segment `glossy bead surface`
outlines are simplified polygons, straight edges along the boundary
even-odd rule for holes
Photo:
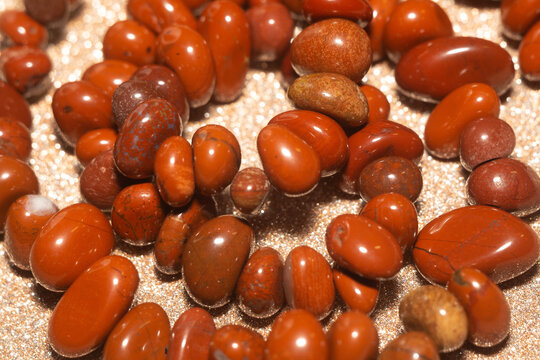
[[[227,303],[234,290],[243,266],[249,255],[251,245],[254,240],[254,233],[250,226],[237,218],[229,215],[224,215],[210,220],[203,224],[186,242],[182,260],[183,266],[183,276],[186,289],[193,300],[200,304],[210,307],[217,307]]]
[[[113,119],[110,98],[102,89],[87,81],[76,81],[63,84],[54,94],[52,102],[52,108],[56,122],[60,130],[65,141],[71,145],[75,145],[82,135],[91,130],[102,128],[113,128]]]
[[[346,214],[335,217],[326,229],[326,245],[330,255],[338,265],[361,276],[371,279],[388,279],[393,277],[401,268],[403,260],[401,249],[392,234],[375,222],[361,215]]]
[[[295,106],[302,109],[315,111],[327,115],[336,121],[344,128],[352,128],[361,126],[367,122],[369,110],[367,100],[364,94],[358,85],[343,75],[328,73],[316,73],[303,76],[295,80],[288,89],[287,95],[293,102]]]
[[[98,260],[82,273],[58,302],[49,321],[48,334],[49,343],[56,353],[68,357],[78,357],[89,353],[99,346],[106,338],[115,325],[128,310],[134,297],[139,281],[139,276],[136,268],[127,258],[113,255]]]
[[[452,276],[448,284],[448,289],[459,301],[466,311],[468,319],[468,340],[477,346],[488,347],[498,344],[507,337],[510,329],[510,307],[503,293],[497,285],[488,277],[480,271],[471,267],[466,267],[455,271]]]
[[[178,74],[185,88],[190,106],[194,108],[202,106],[209,102],[214,90],[216,81],[215,72],[215,66],[209,46],[203,37],[196,31],[184,25],[171,25],[163,30],[158,37],[157,42],[157,55],[159,61],[166,64]]]
[[[429,336],[423,332],[415,331],[411,331],[399,336],[390,342],[388,344],[379,355],[378,360],[415,360],[419,359],[430,360],[438,360],[440,359],[437,346]]]
[[[7,82],[0,80],[0,97],[2,100],[0,103],[0,116],[5,117],[9,117],[22,123],[31,129],[32,124],[32,117],[29,106],[25,99],[10,85]]]
[[[373,62],[380,61],[386,57],[386,53],[383,41],[386,25],[391,15],[398,3],[398,0],[370,0],[370,3],[373,10],[373,18],[367,28],[367,31],[369,35],[373,53]]]
[[[9,84],[26,97],[40,96],[47,90],[50,84],[49,78],[49,74],[52,69],[52,63],[47,53],[40,49],[29,46],[13,46],[2,51],[0,58],[4,77]]]
[[[249,259],[243,269],[238,281],[235,293],[240,309],[249,316],[257,318],[265,318],[273,315],[280,310],[284,302],[283,277],[283,263],[278,252],[270,247],[265,247],[256,251]]]
[[[335,290],[330,266],[324,257],[319,253],[310,247],[306,246],[300,246],[293,249],[288,255],[284,265],[283,278],[283,285],[287,302],[291,308],[303,309],[308,311],[314,315],[317,319],[323,319],[331,312],[335,298]]]
[[[395,193],[385,193],[377,196],[368,201],[361,211],[360,214],[374,221],[389,231],[395,238],[400,245],[403,253],[407,252],[411,247],[416,239],[418,232],[418,218],[416,209],[411,201],[402,195]]]
[[[467,337],[467,329],[468,325],[467,314],[455,296],[445,289],[431,285],[425,285],[414,289],[404,296],[401,301],[399,307],[399,316],[405,328],[409,331],[422,331],[430,335],[441,352],[449,352],[458,349],[465,341]]]
[[[361,312],[357,311],[347,311],[340,315],[331,326],[328,333],[329,350],[331,359],[338,360],[373,360],[377,357],[379,341],[377,331],[373,322],[368,316]]]
[[[332,119],[322,114],[316,112],[303,110],[293,110],[281,113],[272,118],[268,124],[272,124],[284,126],[298,136],[313,148],[319,157],[321,165],[321,176],[331,176],[341,169],[345,164],[348,158],[348,140],[346,134],[338,123]]]
[[[308,193],[315,188],[318,183],[321,171],[320,160],[315,150],[290,130],[280,125],[268,125],[260,131],[257,140],[257,146],[260,158],[265,172],[273,186],[286,195],[293,196],[299,196]]]
[[[170,325],[168,317],[162,307],[155,303],[147,302],[138,305],[130,310],[116,325],[108,336],[103,352],[103,360],[123,359],[144,360],[152,359],[157,360],[165,360],[166,356],[166,349],[170,335]]]
[[[119,134],[114,147],[114,155],[115,163],[119,171],[130,178],[139,179],[150,177],[154,172],[154,163],[159,146],[169,137],[181,135],[183,126],[179,115],[174,107],[167,100],[161,99],[151,99],[141,104],[134,109],[127,118]]]
[[[23,11],[13,10],[5,10],[0,15],[0,32],[4,34],[12,45],[26,45],[34,47],[43,47],[47,44],[48,34],[46,29]]]
[[[533,24],[540,19],[540,1],[536,0],[502,0],[500,5],[501,13],[501,18],[503,26],[503,31],[505,35],[513,39],[520,39]]]
[[[182,24],[194,29],[196,28],[196,21],[190,10],[187,6],[189,1],[175,0],[129,0],[127,4],[127,11],[139,22],[145,25],[155,33],[159,34],[168,26],[175,24]]]
[[[363,27],[369,23],[373,16],[373,11],[368,0],[341,0],[337,1],[325,0],[304,0],[302,3],[302,13],[308,22],[314,22],[329,18],[344,18],[358,23]]]
[[[265,339],[255,331],[239,325],[227,325],[218,329],[211,338],[209,360],[219,360],[223,359],[234,360],[264,360]]]
[[[102,153],[113,149],[117,136],[116,130],[109,128],[103,128],[89,131],[79,138],[75,147],[75,154],[80,164],[84,167],[90,163],[97,156]]]
[[[540,80],[540,61],[538,58],[538,54],[540,51],[540,21],[538,21],[526,34],[520,44],[519,51],[519,58],[518,58],[521,71],[525,78],[530,81],[536,81]]]
[[[489,205],[498,207],[517,216],[525,216],[533,213],[540,209],[540,177],[530,166],[517,160],[505,158],[490,161],[479,166],[471,173],[467,181],[467,192],[469,203],[473,205]]]
[[[340,19],[327,19],[308,26],[294,39],[291,45],[291,63],[296,72],[300,75],[306,75],[311,73],[328,72],[344,75],[355,82],[360,82],[371,65],[372,53],[369,37],[359,25],[348,20]],[[335,59],[341,59],[337,63]]]
[[[158,192],[154,185],[150,183],[143,183],[129,186],[123,189],[116,197],[113,203],[111,211],[111,224],[117,236],[121,239],[130,244],[137,246],[142,246],[150,244],[154,242],[164,219],[166,214],[166,207],[162,202]]]
[[[116,88],[129,79],[134,74],[137,69],[137,66],[129,62],[115,59],[107,59],[88,67],[81,78],[90,82],[104,90],[109,97],[112,97]]]
[[[116,59],[126,61],[134,64],[140,66],[154,63],[155,59],[155,47],[156,37],[148,28],[134,20],[125,20],[117,22],[110,27],[105,34],[103,41],[103,51],[105,59]]]
[[[64,291],[93,263],[103,257],[109,255],[114,246],[114,236],[108,220],[99,209],[92,205],[83,203],[79,203],[67,207],[57,212],[40,230],[31,249],[30,258],[30,265],[32,273],[38,282],[47,289],[54,291]]]
[[[173,326],[170,339],[167,348],[167,360],[191,360],[208,359],[211,339],[216,330],[213,318],[206,310],[196,307],[192,307],[182,313]]]
[[[34,19],[44,25],[51,28],[57,28],[63,26],[68,19],[69,13],[69,4],[68,0],[51,0],[47,1],[37,0],[24,0],[25,9],[27,14]]]
[[[201,14],[198,21],[198,30],[207,42],[213,57],[216,73],[216,81],[214,93],[214,100],[221,102],[231,102],[240,96],[243,90],[251,53],[251,41],[250,28],[247,17],[243,9],[232,1],[226,0],[218,0],[210,3]]]
[[[15,157],[23,161],[27,160],[30,154],[32,141],[30,135],[30,133],[25,125],[15,119],[6,117],[0,116],[0,155],[10,156]]]
[[[193,153],[193,158],[196,188],[202,194],[206,196],[213,195],[219,193],[231,183],[240,166],[241,160],[241,152],[239,143],[234,134],[223,126],[210,124],[199,128],[194,134],[192,139]]]
[[[477,118],[468,123],[463,129],[460,138],[459,152],[461,165],[467,170],[470,171],[478,165],[493,159],[509,157],[514,149],[516,142],[515,134],[511,126],[501,119],[491,116]]]
[[[152,85],[144,81],[130,79],[119,86],[114,92],[111,105],[114,117],[114,122],[117,128],[120,129],[129,115],[137,106],[146,101],[156,98],[164,98],[159,95]]]
[[[327,340],[319,321],[308,311],[300,309],[293,309],[284,312],[278,316],[272,325],[271,331],[268,337],[265,353],[267,360],[327,360],[329,357],[329,348]]]
[[[484,83],[492,87],[498,95],[502,95],[511,85],[515,71],[511,57],[508,52],[495,43],[483,39],[471,37],[447,37],[428,41],[414,47],[402,57],[396,67],[395,75],[396,81],[403,93],[416,99],[427,101],[439,101],[456,89],[466,84],[475,82]],[[465,56],[467,61],[462,61]]]
[[[43,226],[58,210],[57,206],[50,200],[44,196],[30,194],[32,195],[25,195],[17,199],[8,209],[5,227],[4,242],[5,249],[11,261],[19,268],[25,270],[30,270],[29,260],[31,248],[40,230]]]
[[[230,195],[235,207],[243,213],[248,214],[256,212],[264,203],[270,190],[270,183],[264,171],[258,168],[253,167],[249,167],[238,172],[234,177],[230,187]]]
[[[526,223],[520,219],[504,211],[488,206],[467,206],[446,213],[436,218],[426,225],[420,232],[413,248],[413,259],[418,270],[428,281],[443,285],[447,283],[454,270],[467,266],[473,266],[482,271],[497,283],[516,277],[527,270],[536,263],[540,254],[540,239],[534,230]],[[452,242],[442,241],[452,237]]]
[[[385,94],[381,92],[378,88],[370,85],[364,85],[360,87],[366,98],[368,104],[369,114],[368,119],[368,123],[372,123],[372,122],[388,120],[389,116],[390,109],[390,105],[387,98]]]
[[[435,156],[445,159],[456,158],[459,154],[459,147],[460,137],[467,124],[478,118],[486,116],[491,116],[498,117],[500,109],[500,100],[493,88],[487,85],[479,83],[471,83],[460,87],[450,93],[434,108],[427,121],[424,135],[427,149]]]
[[[368,315],[372,312],[376,305],[380,290],[380,283],[374,281],[361,278],[341,271],[333,268],[333,278],[336,289],[343,301],[349,309],[362,312]]]

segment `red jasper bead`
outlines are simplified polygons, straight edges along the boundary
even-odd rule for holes
[[[513,39],[520,39],[534,23],[540,19],[540,1],[536,0],[502,0],[500,6],[503,29],[505,35]]]
[[[538,54],[540,50],[540,21],[538,21],[526,34],[521,43],[519,49],[519,64],[524,77],[528,80],[532,81],[536,81],[540,80],[540,61],[538,58]]]
[[[31,140],[30,133],[25,125],[14,119],[0,116],[0,155],[12,156],[24,161],[28,160],[31,150]]]
[[[367,100],[369,111],[368,123],[379,121],[383,121],[388,120],[389,116],[390,109],[390,105],[386,96],[377,88],[373,86],[369,85],[361,85],[361,90],[364,94]]]
[[[13,46],[2,51],[0,61],[6,81],[22,94],[26,97],[30,97],[42,95],[47,89],[50,83],[48,75],[52,68],[52,63],[48,55],[43,50],[29,46]]]
[[[254,331],[239,325],[227,325],[218,329],[213,335],[210,344],[210,349],[209,360],[220,360],[224,358],[231,360],[264,360],[265,340],[261,335]]]
[[[376,305],[380,291],[380,283],[372,280],[365,279],[334,269],[333,274],[334,283],[337,291],[340,296],[349,309],[362,312],[369,315],[374,309]]]
[[[91,66],[83,73],[82,80],[86,80],[103,89],[110,99],[112,97],[116,88],[129,79],[134,74],[137,69],[137,66],[129,62],[115,59],[108,59]]]
[[[336,1],[322,0],[304,0],[302,3],[302,13],[308,22],[314,22],[329,18],[343,18],[357,22],[360,26],[365,27],[372,19],[373,15],[373,11],[370,4],[367,0],[340,0]]]
[[[373,60],[374,62],[382,60],[386,57],[386,52],[384,46],[383,40],[387,23],[391,15],[398,4],[398,0],[370,0],[370,3],[373,10],[373,18],[372,20],[366,29],[369,35],[373,53]]]
[[[127,10],[133,17],[137,21],[145,25],[155,33],[159,34],[167,27],[174,24],[182,24],[194,29],[196,28],[196,21],[190,10],[191,6],[190,2],[197,1],[202,5],[206,0],[188,0],[184,1],[180,0],[129,0],[127,4]]]
[[[97,156],[102,153],[113,149],[117,136],[116,130],[109,128],[103,128],[101,129],[95,129],[89,131],[80,137],[75,146],[75,153],[80,164],[84,167],[90,163]]]
[[[48,38],[48,33],[46,29],[23,11],[13,10],[5,10],[0,15],[0,32],[4,34],[12,45],[26,45],[34,47],[43,47],[47,44]]]
[[[361,312],[352,310],[345,312],[337,318],[330,328],[328,334],[329,350],[331,359],[337,360],[376,359],[378,352],[379,338],[374,323],[368,316]]]
[[[51,28],[58,28],[62,26],[67,22],[69,14],[69,0],[51,0],[47,1],[37,0],[24,0],[24,4],[26,12],[30,17],[44,25]]]
[[[171,335],[167,349],[167,360],[191,360],[208,359],[211,339],[216,330],[213,318],[206,310],[196,307],[192,307],[181,314],[172,328]]]
[[[103,40],[103,51],[105,59],[116,59],[129,62],[139,66],[155,63],[155,48],[156,38],[154,34],[143,25],[133,20],[124,20],[114,23],[107,31]]]
[[[431,360],[440,360],[438,349],[434,342],[426,333],[418,331],[411,331],[397,337],[388,344],[379,355],[378,360],[414,360],[418,359]]]
[[[270,183],[264,171],[258,168],[250,167],[239,171],[234,177],[230,187],[230,195],[235,207],[243,213],[248,214],[256,212],[264,203],[270,190]]]
[[[21,122],[29,128],[32,126],[32,115],[28,104],[24,98],[10,85],[6,82],[0,80],[0,97],[2,100],[0,103],[0,116],[12,118],[14,120]]]

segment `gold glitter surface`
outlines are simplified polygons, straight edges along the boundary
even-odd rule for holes
[[[77,80],[88,66],[102,60],[102,38],[108,27],[118,20],[126,18],[125,0],[86,0],[83,7],[66,26],[65,31],[47,50],[55,65],[51,75],[53,86],[46,96],[32,105],[33,119],[33,148],[30,162],[40,180],[41,192],[62,207],[80,201],[77,164],[72,150],[64,147],[58,140],[51,108],[52,94],[62,83]],[[336,179],[324,179],[314,192],[305,197],[292,199],[273,193],[263,213],[249,220],[255,229],[258,246],[272,246],[286,256],[291,249],[301,244],[311,245],[329,259],[324,243],[325,229],[332,218],[340,214],[360,210],[361,200],[338,191]],[[48,320],[60,295],[48,292],[36,284],[30,273],[17,270],[8,263],[2,242],[0,248],[0,359],[45,359],[58,358],[47,345],[46,332]],[[242,167],[260,165],[255,142],[259,130],[275,115],[291,107],[274,71],[250,70],[243,96],[234,103],[226,105],[212,105],[193,112],[194,120],[187,125],[185,135],[189,140],[197,128],[204,124],[215,123],[226,126],[238,136],[242,149]],[[512,313],[511,336],[502,344],[490,349],[481,349],[468,345],[454,353],[442,355],[442,359],[540,359],[540,330],[538,298],[540,286],[539,265],[524,274],[501,285],[509,301]],[[531,165],[536,171],[540,172],[540,127],[537,111],[540,107],[539,86],[522,81],[518,70],[511,90],[503,100],[500,117],[508,122],[516,132],[517,144],[513,156]],[[426,154],[421,163],[424,180],[424,188],[417,204],[421,227],[434,218],[452,209],[466,205],[465,192],[465,173],[457,162],[437,161]],[[172,324],[184,310],[193,305],[185,293],[181,279],[159,275],[154,268],[150,249],[136,249],[120,244],[115,252],[131,259],[139,270],[141,281],[134,304],[151,301],[156,302],[167,311]],[[501,36],[499,2],[482,1],[476,9],[474,0],[439,0],[439,4],[446,10],[453,23],[456,34],[481,37],[497,42],[508,50],[517,64],[517,45],[508,43]],[[384,282],[378,306],[373,315],[381,341],[381,348],[401,331],[397,308],[400,298],[413,288],[426,283],[409,263],[393,280]],[[367,82],[380,88],[391,101],[391,119],[410,127],[422,136],[425,123],[432,106],[407,99],[397,93],[392,68],[384,62],[373,66],[366,77]],[[266,336],[271,321],[254,321],[242,315],[233,303],[212,312],[218,326],[230,323],[247,324]],[[22,7],[20,0],[1,0],[0,11]],[[526,219],[536,231],[540,232],[540,217],[538,213]],[[340,303],[324,325],[328,325],[342,310]],[[84,358],[93,359],[99,358],[98,352]]]

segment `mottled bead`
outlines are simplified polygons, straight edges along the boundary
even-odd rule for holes
[[[255,331],[240,325],[227,325],[218,329],[213,335],[210,343],[209,360],[219,360],[223,359],[232,360],[264,360],[265,339]]]
[[[342,313],[334,322],[331,326],[328,332],[328,338],[330,358],[334,360],[374,360],[377,356],[378,352],[379,338],[374,323],[368,316],[361,312],[352,310]]]
[[[146,81],[130,79],[119,86],[114,92],[111,104],[114,117],[114,122],[117,128],[120,129],[129,115],[137,106],[146,101],[156,98],[164,98],[159,95],[152,85]]]
[[[436,345],[430,337],[426,333],[417,331],[412,331],[401,335],[391,341],[382,351],[377,359],[380,360],[415,360],[419,359],[428,360],[439,360],[439,353]]]
[[[26,45],[34,47],[43,47],[47,44],[48,38],[48,33],[46,29],[23,11],[13,10],[7,10],[0,13],[0,31],[8,40],[11,45]]]
[[[270,183],[264,171],[258,168],[253,167],[249,167],[238,172],[233,179],[230,188],[230,195],[235,207],[243,213],[248,214],[256,212],[264,203],[270,190]]]
[[[368,119],[368,123],[372,123],[372,122],[388,120],[389,116],[390,109],[390,105],[387,98],[385,94],[381,92],[378,88],[370,85],[364,85],[360,87],[366,98],[368,104],[369,114]]]
[[[18,91],[26,97],[34,97],[39,96],[46,92],[50,84],[49,74],[52,69],[52,62],[46,52],[38,48],[22,45],[24,46],[14,46],[1,51],[0,62],[5,80]]]
[[[192,307],[183,312],[177,320],[172,328],[171,335],[167,349],[167,360],[193,360],[208,359],[211,339],[216,330],[213,318],[206,310],[196,307]]]
[[[82,80],[86,80],[103,89],[109,97],[112,97],[116,88],[129,79],[134,74],[137,69],[137,66],[129,62],[115,59],[107,59],[103,61],[92,65],[86,69],[82,76]]]
[[[375,308],[378,298],[380,290],[380,282],[361,278],[341,271],[333,268],[333,278],[336,290],[349,309],[359,311],[369,315]]]
[[[23,123],[11,118],[0,116],[0,155],[12,156],[24,161],[26,161],[30,155],[32,142],[29,131]]]
[[[32,125],[32,117],[29,106],[25,99],[10,85],[7,82],[0,80],[0,97],[2,100],[0,103],[0,116],[11,118],[22,123],[30,129]]]
[[[110,128],[92,129],[80,137],[75,146],[75,154],[80,164],[84,167],[90,163],[97,156],[102,153],[113,149],[117,136],[116,130]]]
[[[357,22],[360,26],[365,27],[372,19],[373,15],[373,11],[368,0],[340,0],[336,1],[330,0],[302,0],[302,13],[308,22],[314,22],[329,18],[342,18]]]
[[[196,22],[195,18],[188,7],[190,1],[197,1],[201,2],[206,0],[188,0],[184,1],[180,0],[129,0],[127,4],[127,12],[132,15],[134,19],[150,28],[153,32],[159,34],[168,26],[175,24],[182,24],[194,29],[196,28]]]
[[[518,60],[523,77],[530,81],[536,81],[540,80],[540,61],[537,54],[540,52],[540,20],[533,26],[532,26],[520,43]]]

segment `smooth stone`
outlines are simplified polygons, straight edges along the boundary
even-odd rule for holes
[[[540,177],[530,166],[515,159],[504,158],[490,161],[477,167],[470,175],[467,181],[467,194],[470,205],[489,205],[498,207],[517,216],[525,216],[533,213],[540,209]]]
[[[340,74],[324,73],[316,73],[302,76],[296,79],[289,88],[287,94],[296,107],[321,113],[330,117],[339,123],[342,127],[349,128],[360,127],[368,121],[369,112],[368,103],[366,97],[357,84],[348,78]]]
[[[377,196],[368,201],[362,209],[360,214],[373,220],[386,229],[392,234],[400,245],[403,253],[407,252],[411,248],[415,241],[418,233],[418,218],[416,209],[412,202],[402,195],[395,193],[385,193]]]
[[[271,316],[278,312],[282,307],[285,299],[283,285],[283,263],[279,253],[271,247],[264,247],[252,254],[243,269],[239,277],[235,293],[239,308],[246,314],[252,317],[259,318],[266,318]]]
[[[229,215],[224,215],[212,219],[203,224],[188,240],[185,245],[182,261],[183,267],[183,277],[186,289],[193,300],[202,305],[209,307],[218,307],[227,303],[233,293],[243,267],[249,255],[251,245],[254,240],[254,233],[250,226],[239,219]]]
[[[326,19],[308,26],[294,39],[291,45],[291,63],[296,72],[301,76],[313,73],[329,72],[343,75],[355,82],[360,82],[371,66],[372,58],[372,52],[369,38],[365,31],[357,24],[351,21],[343,19]]]
[[[210,344],[210,351],[208,360],[220,360],[224,359],[231,360],[264,360],[265,340],[261,335],[255,331],[240,325],[226,325],[216,330],[213,335]]]
[[[342,18],[357,22],[360,26],[364,27],[369,24],[373,17],[373,11],[370,3],[366,0],[302,0],[302,13],[307,21],[310,23],[329,18]]]
[[[497,44],[483,39],[471,37],[446,37],[428,41],[414,47],[402,57],[396,67],[395,77],[401,91],[408,96],[424,101],[437,102],[456,89],[466,84],[475,82],[484,83],[492,87],[498,95],[502,95],[511,85],[515,72],[511,56]],[[464,57],[468,61],[463,61]]]
[[[460,137],[467,124],[481,117],[489,116],[498,117],[500,110],[500,100],[495,90],[486,84],[478,83],[470,83],[462,86],[454,90],[443,99],[433,110],[429,116],[426,123],[424,135],[427,150],[435,156],[444,159],[452,159],[459,156]]]
[[[21,122],[9,117],[0,116],[0,155],[15,157],[23,161],[26,161],[30,155],[32,142],[31,135],[27,127]]]
[[[434,341],[440,352],[449,352],[457,349],[461,347],[467,338],[468,321],[466,312],[455,296],[445,289],[431,285],[425,285],[416,288],[404,296],[401,301],[399,307],[399,315],[402,322],[407,331],[422,331],[428,334]]]
[[[392,234],[374,221],[361,215],[346,214],[335,217],[326,229],[326,244],[329,254],[336,262],[340,266],[358,275],[369,279],[380,280],[390,279],[398,273],[402,266],[403,258],[401,248]]]
[[[511,126],[503,120],[492,116],[486,116],[474,120],[468,123],[463,129],[460,138],[459,152],[461,165],[467,170],[471,171],[477,166],[488,161],[500,158],[505,158],[511,155],[516,143],[516,136]]]
[[[532,25],[540,19],[540,1],[536,0],[501,0],[500,11],[503,28],[503,33],[511,39],[518,40],[523,36]]]
[[[530,28],[530,29],[526,34],[520,44],[518,58],[521,71],[525,78],[530,81],[540,81],[540,61],[537,54],[540,52],[540,21]]]
[[[110,254],[114,246],[114,234],[107,218],[98,208],[90,204],[78,203],[62,209],[52,216],[39,232],[32,247],[30,254],[30,267],[37,282],[49,290],[56,291],[64,291],[91,265],[98,260]]]
[[[339,185],[342,191],[352,194],[358,194],[358,189],[357,184],[362,169],[370,163],[380,158],[393,155],[406,158],[418,164],[424,152],[424,146],[422,140],[414,131],[403,125],[389,121],[378,121],[380,122],[371,123],[349,137],[349,149],[350,153],[348,162],[341,176],[341,180]]]
[[[0,98],[3,100],[0,103],[0,116],[5,117],[9,117],[22,123],[30,129],[32,125],[32,117],[29,106],[24,97],[20,94],[10,85],[7,82],[0,80]]]
[[[182,24],[194,29],[196,29],[196,20],[190,9],[193,7],[187,7],[192,3],[197,1],[199,4],[195,7],[199,7],[205,0],[188,0],[184,1],[180,0],[129,0],[127,4],[127,10],[135,19],[149,28],[155,33],[161,33],[167,26],[175,24]]]
[[[373,62],[380,61],[386,57],[386,53],[383,41],[386,25],[395,8],[399,2],[398,0],[370,0],[370,3],[373,10],[373,18],[372,20],[366,29],[369,35],[373,53]]]
[[[416,360],[420,359],[427,360],[438,360],[440,359],[438,350],[436,345],[432,339],[428,335],[423,332],[416,331],[412,331],[401,335],[391,341],[388,344],[378,356],[377,360]]]
[[[23,11],[15,10],[5,10],[0,15],[0,31],[4,36],[9,46],[14,45],[26,45],[34,47],[46,47],[48,40],[48,32],[43,26]]]
[[[385,94],[377,88],[373,86],[365,84],[360,87],[361,90],[364,94],[367,100],[369,113],[368,118],[368,123],[371,123],[379,121],[384,121],[389,119],[390,105],[387,98]]]
[[[415,265],[421,274],[430,282],[442,285],[447,283],[455,269],[469,266],[473,266],[487,275],[496,283],[508,280],[525,272],[537,262],[540,254],[540,240],[537,233],[526,223],[520,219],[502,210],[488,206],[468,206],[447,212],[428,223],[420,232],[413,248],[413,257]]]
[[[128,19],[118,21],[109,27],[103,38],[103,54],[105,59],[116,59],[126,61],[139,66],[155,63],[155,53],[156,37],[146,26],[135,20]]]
[[[75,147],[75,154],[81,166],[85,167],[95,158],[100,154],[108,151],[112,151],[117,138],[117,132],[111,128],[92,129],[79,138]]]
[[[123,83],[129,80],[132,75],[137,71],[138,67],[132,63],[121,60],[113,59],[105,59],[104,61],[94,64],[87,68],[83,74],[82,79],[90,82],[105,91],[110,99],[113,95],[115,90]]]
[[[52,69],[52,61],[49,56],[44,50],[30,46],[24,45],[18,45],[3,49],[0,55],[1,67],[3,74],[3,78],[25,97],[28,98],[41,96],[50,88],[50,78],[49,74]]]
[[[317,319],[324,319],[332,310],[335,298],[335,290],[330,266],[324,257],[319,253],[310,247],[306,246],[300,246],[293,249],[288,255],[284,265],[283,276],[283,286],[287,302],[290,307],[294,309],[303,309],[308,311],[314,315]]]
[[[261,207],[265,201],[270,191],[270,183],[264,171],[255,167],[248,167],[238,172],[233,179],[230,188],[230,196],[236,208],[245,214],[252,214],[257,212]]]
[[[457,298],[466,311],[468,319],[468,340],[477,346],[484,347],[491,347],[501,342],[507,337],[510,330],[511,311],[508,303],[501,289],[488,277],[480,271],[471,267],[466,267],[455,271],[447,286],[449,291]]]
[[[260,131],[257,140],[257,146],[260,158],[265,172],[272,185],[278,190],[288,196],[300,196],[308,193],[314,189],[318,183],[321,171],[320,160],[318,155],[312,147],[298,136],[284,126],[278,125],[268,125]]]
[[[267,346],[265,352],[266,360],[329,360],[329,347],[327,339],[320,323],[310,312],[300,309],[293,309],[281,313],[276,319],[272,325],[270,333],[267,339]]]
[[[167,348],[167,360],[193,360],[208,359],[211,339],[216,330],[213,318],[206,310],[196,307],[192,307],[182,313],[173,326],[170,339]]]
[[[123,359],[142,360],[152,359],[155,360],[166,360],[166,350],[170,335],[170,325],[168,316],[161,306],[155,303],[147,302],[138,305],[130,310],[116,325],[108,336],[103,351],[103,360]]]
[[[333,268],[333,279],[336,290],[349,309],[362,312],[368,315],[373,311],[377,303],[380,290],[380,282],[361,278],[341,271]]]
[[[322,114],[313,111],[301,110],[291,110],[279,114],[272,118],[268,124],[274,124],[283,126],[289,129],[307,143],[315,150],[319,157],[321,165],[321,176],[324,177],[333,175],[343,167],[348,159],[349,150],[348,147],[348,138],[341,126],[334,120]]]
[[[348,311],[341,314],[334,322],[331,326],[328,332],[328,338],[330,358],[334,360],[366,360],[375,359],[378,353],[379,337],[373,321],[364,313],[357,311]]]
[[[146,81],[130,79],[118,86],[114,92],[111,103],[114,117],[114,122],[117,128],[121,129],[126,119],[135,108],[144,102],[156,98],[162,98],[154,88],[152,84],[146,82]]]

